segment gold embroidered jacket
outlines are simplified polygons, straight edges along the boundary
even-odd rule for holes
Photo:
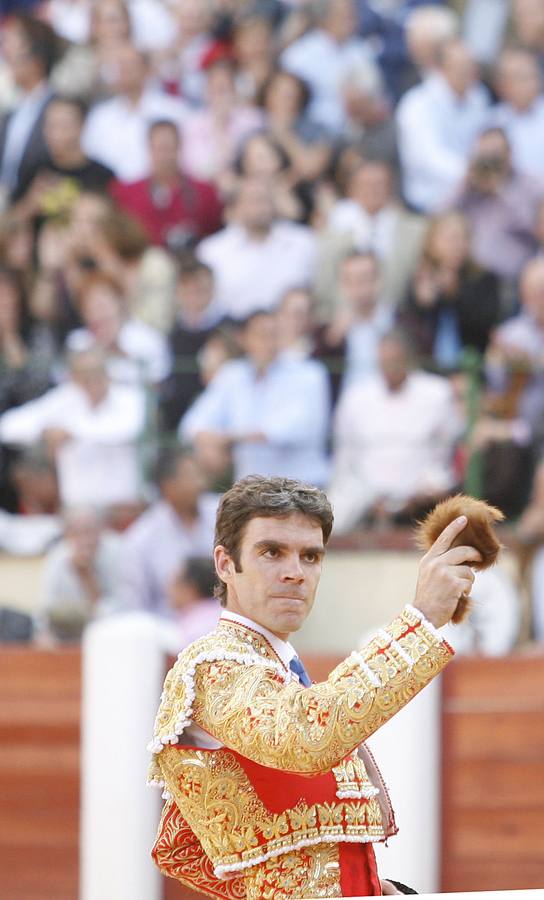
[[[207,893],[226,897],[305,896],[301,893],[265,893],[263,880],[272,863],[297,866],[297,852],[306,854],[305,868],[311,864],[312,849],[330,852],[341,841],[364,843],[383,840],[395,830],[393,817],[376,782],[379,777],[363,752],[358,754],[359,745],[419,692],[449,661],[453,653],[434,628],[409,606],[385,629],[380,631],[361,652],[355,652],[332,671],[325,682],[304,688],[284,666],[264,637],[230,620],[221,620],[216,630],[185,649],[167,675],[150,748],[154,754],[149,779],[165,787],[166,803],[154,853],[162,870]],[[187,745],[183,732],[194,722],[225,746],[212,751]],[[262,785],[272,781],[279,804],[264,804]],[[326,892],[312,896],[333,896],[339,892],[333,878]]]

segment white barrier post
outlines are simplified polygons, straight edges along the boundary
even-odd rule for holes
[[[145,785],[149,755],[146,748],[151,735],[165,670],[165,656],[155,621],[144,613],[131,613],[97,621],[86,630],[83,645],[82,753],[80,880],[80,900],[159,900],[161,893],[160,875],[150,856],[160,813],[160,792]]]
[[[380,877],[396,879],[412,887],[421,893],[438,891],[439,886],[440,822],[440,679],[436,679],[403,709],[376,732],[368,742],[386,782],[394,810],[399,833],[391,839],[386,848],[383,844],[374,844]]]

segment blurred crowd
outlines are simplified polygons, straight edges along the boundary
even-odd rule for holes
[[[89,618],[119,609],[145,609],[176,622],[187,641],[217,617],[210,560],[217,497],[234,479],[253,472],[302,478],[327,489],[335,507],[335,535],[410,525],[440,498],[464,489],[503,508],[531,598],[530,636],[544,643],[544,3],[540,0],[436,0],[3,0],[0,39],[0,549],[10,553],[48,553],[37,628],[61,638],[75,637]],[[503,653],[515,645],[520,627],[519,600],[511,584],[486,589],[505,596]]]

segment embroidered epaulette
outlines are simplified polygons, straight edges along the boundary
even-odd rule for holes
[[[274,653],[266,640],[259,634],[229,621],[227,625],[220,623],[216,629],[193,643],[182,651],[166,677],[155,722],[153,737],[147,748],[153,755],[148,774],[148,783],[163,787],[164,783],[156,757],[167,744],[177,744],[184,731],[192,724],[193,708],[195,697],[195,676],[198,665],[230,660],[244,665],[264,667],[283,684],[291,681],[293,677]]]

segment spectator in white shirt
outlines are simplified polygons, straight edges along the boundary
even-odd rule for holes
[[[354,0],[320,0],[317,6],[318,25],[298,39],[283,52],[280,58],[281,66],[297,75],[309,84],[313,97],[308,110],[310,117],[327,127],[333,134],[340,134],[345,121],[345,115],[341,99],[341,87],[348,70],[365,65],[379,78],[376,62],[368,43],[357,35],[357,8]]]
[[[337,201],[330,213],[326,229],[320,240],[319,269],[316,287],[322,306],[330,311],[338,306],[339,299],[336,295],[336,279],[339,262],[346,253],[352,250],[371,251],[379,258],[383,270],[382,299],[385,304],[394,307],[401,301],[417,264],[426,229],[426,221],[402,207],[393,193],[393,179],[391,167],[386,162],[367,160],[359,163],[348,178],[346,197]]]
[[[500,57],[497,73],[497,90],[502,101],[492,112],[492,122],[504,130],[511,145],[513,162],[516,169],[523,174],[537,178],[544,182],[544,95],[542,91],[542,76],[536,56],[530,51],[520,48],[505,50]]]
[[[452,465],[454,444],[461,431],[449,382],[439,376],[411,370],[409,359],[409,345],[400,333],[391,333],[382,338],[379,349],[379,374],[364,379],[348,388],[339,403],[334,428],[333,476],[328,492],[335,511],[335,531],[340,534],[350,531],[367,515],[381,522],[400,517],[412,518],[453,488],[455,483]]]
[[[316,250],[315,237],[310,228],[294,223],[276,219],[272,186],[265,180],[248,177],[241,179],[232,203],[229,224],[222,230],[201,242],[197,251],[198,257],[212,268],[216,282],[216,298],[221,312],[235,319],[242,320],[256,310],[275,308],[286,290],[312,281],[316,263]]]
[[[18,446],[34,446],[43,440],[56,461],[61,502],[66,506],[90,505],[103,509],[119,504],[137,503],[141,496],[141,477],[137,442],[143,432],[145,416],[144,396],[137,388],[111,384],[107,374],[104,356],[98,349],[72,353],[69,362],[70,377],[65,383],[49,391],[41,397],[9,411],[0,417],[0,443]]]
[[[252,473],[300,478],[320,486],[326,481],[328,469],[325,448],[329,421],[329,390],[326,370],[320,363],[310,360],[299,360],[279,354],[279,331],[276,315],[261,311],[249,318],[243,329],[242,340],[247,356],[224,364],[210,384],[184,416],[179,427],[180,438],[193,443],[198,457],[210,473],[219,474],[232,458],[236,479]]]
[[[84,326],[70,332],[66,341],[66,348],[71,351],[83,350],[97,346],[106,354],[109,375],[116,383],[135,384],[162,381],[170,372],[170,360],[166,339],[159,331],[136,318],[130,317],[127,311],[127,302],[121,285],[110,275],[99,271],[89,275],[79,288],[78,305]]]
[[[398,142],[405,198],[412,207],[424,212],[436,212],[447,203],[463,178],[471,149],[478,133],[487,122],[489,101],[487,91],[479,81],[476,64],[460,40],[451,40],[442,47],[440,68],[419,85],[411,89],[404,95],[397,108]]]
[[[145,55],[128,43],[117,48],[115,80],[112,86],[114,97],[95,106],[87,118],[83,134],[82,145],[86,154],[112,169],[117,178],[123,181],[136,181],[149,175],[150,165],[148,146],[148,131],[151,123],[159,119],[171,120],[181,127],[187,116],[187,105],[179,99],[169,96],[149,86],[149,68]]]
[[[381,338],[393,327],[393,313],[392,308],[379,303],[381,288],[381,275],[378,257],[370,250],[349,252],[340,263],[338,277],[338,291],[341,298],[341,303],[326,330],[328,345],[336,349],[342,345],[344,354],[344,370],[343,387],[349,385],[367,375],[375,374],[378,366],[378,349]]]
[[[336,203],[332,209],[328,221],[328,227],[333,231],[350,232],[356,245],[360,248],[370,249],[381,257],[386,257],[391,251],[394,244],[394,232],[396,223],[397,209],[393,202],[390,168],[384,163],[377,161],[368,161],[359,165],[352,173],[347,186],[347,196]]]
[[[44,568],[41,601],[38,615],[39,626],[52,636],[62,640],[74,640],[79,638],[85,625],[92,619],[118,611],[121,607],[117,592],[120,557],[120,536],[106,530],[100,516],[91,508],[79,508],[67,510],[64,519],[64,538],[48,553]]]
[[[190,557],[210,556],[213,550],[214,523],[218,497],[205,492],[206,482],[201,469],[191,454],[177,446],[164,452],[158,460],[156,471],[156,481],[161,497],[145,511],[123,535],[120,595],[124,604],[130,608],[139,608],[162,615],[171,615],[173,610],[170,598],[172,584],[184,562]]]
[[[445,7],[427,4],[414,8],[407,16],[405,23],[405,34],[408,53],[410,59],[422,79],[432,73],[439,65],[441,49],[446,42],[459,35],[459,19],[454,10]]]

